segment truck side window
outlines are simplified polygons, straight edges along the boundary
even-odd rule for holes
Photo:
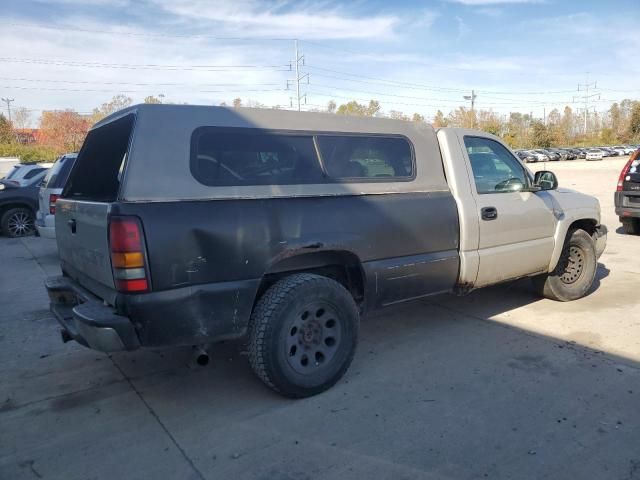
[[[528,186],[529,179],[521,165],[505,147],[498,142],[487,138],[479,137],[465,136],[464,140],[473,173],[478,194],[499,193],[507,193],[521,190]]]
[[[414,177],[414,163],[411,145],[404,137],[369,136],[359,135],[317,135],[317,140],[320,152],[328,175],[334,179],[347,179],[408,180]]]
[[[289,134],[241,128],[230,128],[202,127],[195,130],[192,137],[191,152],[191,171],[196,180],[208,186],[238,186],[307,184],[324,182],[312,135]]]

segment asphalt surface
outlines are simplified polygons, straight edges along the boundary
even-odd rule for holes
[[[603,220],[610,228],[609,247],[601,259],[596,287],[587,298],[564,305],[535,297],[526,280],[485,289],[462,298],[445,296],[387,310],[363,320],[359,350],[347,376],[330,391],[306,400],[287,400],[269,391],[253,375],[245,359],[231,344],[215,346],[209,367],[192,366],[190,349],[144,350],[107,356],[72,343],[62,344],[42,283],[46,276],[58,273],[55,242],[39,238],[15,240],[0,237],[0,479],[347,479],[372,478],[379,479],[576,478],[640,479],[640,332],[637,289],[640,266],[636,253],[640,239],[615,232],[619,225],[613,211],[612,194],[623,159],[589,163],[577,161],[546,165],[560,176],[560,184],[598,195],[602,202]]]

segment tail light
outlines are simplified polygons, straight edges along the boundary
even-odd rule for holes
[[[56,212],[56,208],[55,204],[58,199],[60,196],[57,194],[50,194],[49,199],[49,213],[54,216]]]
[[[139,293],[148,291],[150,285],[145,256],[144,237],[140,221],[135,217],[121,216],[123,217],[112,217],[109,226],[109,237],[112,269],[117,290],[127,293],[135,292]]]
[[[625,178],[629,172],[633,162],[636,160],[637,155],[631,155],[629,159],[623,168],[619,176],[616,191],[621,192],[619,191],[623,191],[623,185]]]

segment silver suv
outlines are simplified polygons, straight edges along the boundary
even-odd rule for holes
[[[49,170],[42,183],[39,193],[39,208],[36,217],[36,227],[41,237],[48,238],[55,238],[55,204],[62,191],[77,157],[77,153],[71,153],[61,156]]]

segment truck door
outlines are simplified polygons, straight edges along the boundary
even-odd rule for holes
[[[530,175],[518,160],[500,142],[486,137],[465,135],[461,140],[464,146],[475,185],[474,197],[479,218],[479,242],[478,246],[479,264],[478,276],[474,285],[478,287],[547,270],[554,246],[555,219],[552,206],[546,202],[542,195],[526,190],[531,186],[532,180]]]

